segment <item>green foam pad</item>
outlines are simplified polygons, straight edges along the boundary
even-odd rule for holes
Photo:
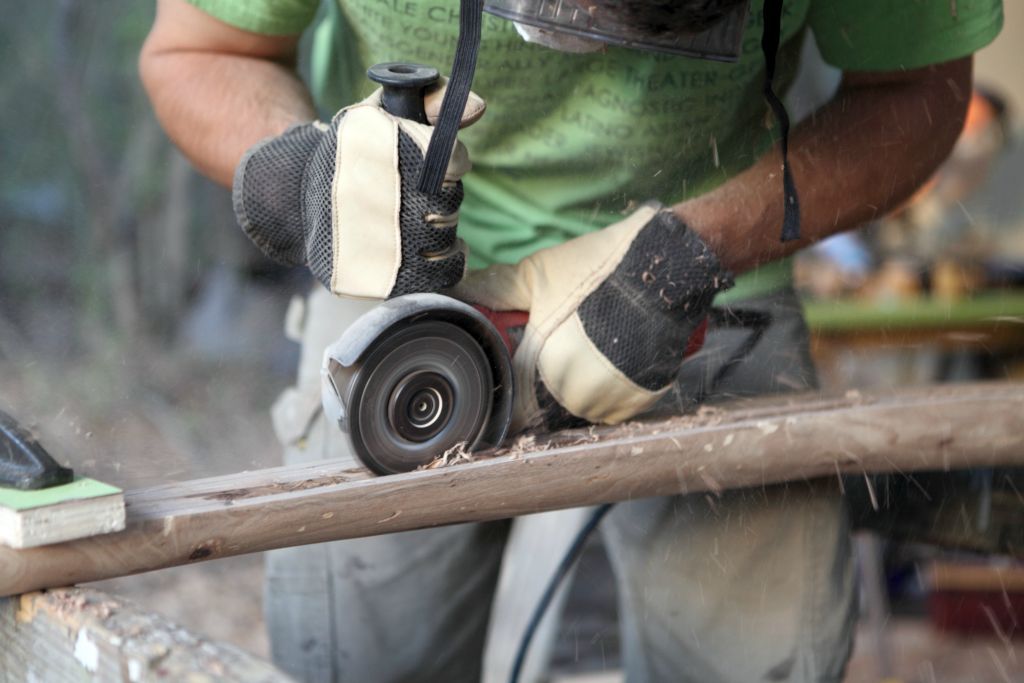
[[[89,478],[79,478],[67,484],[29,491],[0,487],[0,506],[20,511],[36,508],[56,505],[70,501],[88,499],[118,494],[122,492],[120,488]]]

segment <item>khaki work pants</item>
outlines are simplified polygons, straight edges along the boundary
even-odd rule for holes
[[[626,680],[630,683],[743,683],[757,681],[840,681],[850,649],[855,616],[855,594],[846,511],[835,483],[821,481],[730,491],[717,496],[701,494],[639,500],[617,505],[601,525],[603,537],[618,584]],[[301,680],[370,683],[476,683],[479,679],[489,611],[511,522],[462,525],[268,552],[265,605],[275,664]],[[345,329],[345,303],[319,288],[308,299],[303,315],[291,315],[290,329],[304,344],[298,382],[275,404],[274,419],[289,465],[348,456],[343,434],[323,421],[319,408],[319,367],[322,350]],[[774,322],[751,356],[717,387],[710,399],[798,390],[816,386],[806,330],[795,295],[789,290],[738,305],[772,313]],[[678,386],[659,407],[683,408],[750,332],[740,328],[709,331],[704,350],[685,364]]]

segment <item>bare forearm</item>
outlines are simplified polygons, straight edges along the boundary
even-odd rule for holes
[[[307,90],[290,65],[297,37],[256,36],[218,23],[180,0],[160,0],[156,22],[139,58],[140,74],[157,116],[168,135],[199,170],[221,184],[231,185],[234,169],[245,150],[263,138],[279,134],[291,125],[313,119],[315,112]]]
[[[790,159],[800,197],[802,239],[784,244],[778,239],[783,216],[781,158],[776,150],[711,193],[676,206],[675,211],[706,239],[727,266],[738,273],[792,253],[810,243],[878,217],[904,200],[929,177],[950,151],[962,126],[970,91],[970,58],[918,72],[909,81],[896,74],[888,83],[883,76],[867,82],[857,77],[847,79],[834,99],[793,131]]]
[[[201,172],[221,184],[230,185],[234,168],[246,149],[265,137],[279,134],[292,124],[310,120],[316,116],[305,88],[286,68],[270,63],[236,57],[178,54],[154,59],[151,69],[156,72],[166,69],[174,72],[180,80],[168,79],[163,86],[150,89],[150,95],[157,116],[169,136]]]

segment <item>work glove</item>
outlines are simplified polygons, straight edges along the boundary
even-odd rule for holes
[[[460,298],[495,311],[528,311],[529,317],[513,355],[516,388],[513,430],[542,426],[555,430],[582,422],[616,424],[645,411],[670,389],[686,354],[699,347],[714,295],[732,285],[732,278],[706,244],[674,214],[651,202],[612,226],[539,251],[515,265],[498,265],[470,273],[452,292]]]
[[[415,189],[433,127],[389,114],[381,107],[381,89],[365,100],[342,110],[327,124],[318,121],[293,126],[280,135],[262,141],[246,152],[236,170],[233,187],[234,209],[241,228],[266,255],[286,265],[305,265],[331,293],[360,297],[387,298],[414,292],[436,291],[453,285],[465,274],[466,246],[456,236],[459,208],[463,198],[461,178],[471,167],[465,147],[456,141],[440,193],[432,196]],[[474,122],[483,113],[484,101],[472,94],[463,116],[463,125]],[[438,87],[425,98],[428,121],[437,110],[444,91]]]

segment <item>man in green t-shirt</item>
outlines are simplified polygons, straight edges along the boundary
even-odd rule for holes
[[[473,89],[488,101],[489,114],[459,135],[474,165],[466,176],[457,233],[470,247],[470,268],[515,263],[532,254],[531,272],[555,273],[547,248],[570,248],[592,234],[628,235],[633,206],[654,198],[671,208],[657,215],[686,229],[696,248],[739,277],[716,303],[769,312],[774,322],[749,360],[713,389],[720,395],[764,393],[815,386],[804,325],[788,282],[787,257],[800,247],[883,214],[918,187],[949,152],[962,124],[971,84],[971,54],[995,38],[1002,21],[1000,0],[894,3],[883,0],[785,0],[775,85],[783,92],[794,76],[804,35],[811,32],[825,60],[844,71],[834,97],[793,130],[789,159],[800,194],[801,240],[782,243],[781,163],[762,98],[761,0],[753,0],[738,62],[726,64],[615,47],[574,55],[523,42],[511,22],[487,15]],[[828,481],[703,497],[681,496],[620,504],[604,523],[605,542],[618,580],[627,676],[629,681],[840,681],[849,650],[855,609],[847,530],[840,494]],[[339,0],[327,3],[317,22],[318,0],[159,0],[157,19],[139,61],[144,82],[167,133],[202,172],[228,186],[245,152],[299,124],[312,136],[327,124],[307,124],[370,93],[364,70],[376,62],[404,61],[447,66],[458,34],[457,0]],[[267,609],[275,661],[305,680],[470,681],[478,679],[482,646],[508,525],[493,522],[281,551],[268,558]],[[276,403],[274,419],[290,463],[340,456],[341,438],[318,414],[320,352],[340,333],[341,301],[318,287],[291,327],[304,343],[298,383]],[[671,408],[687,404],[743,342],[744,331],[710,332],[702,357],[684,365],[674,389],[663,399]],[[313,26],[310,84],[296,77],[295,63],[300,33]]]

